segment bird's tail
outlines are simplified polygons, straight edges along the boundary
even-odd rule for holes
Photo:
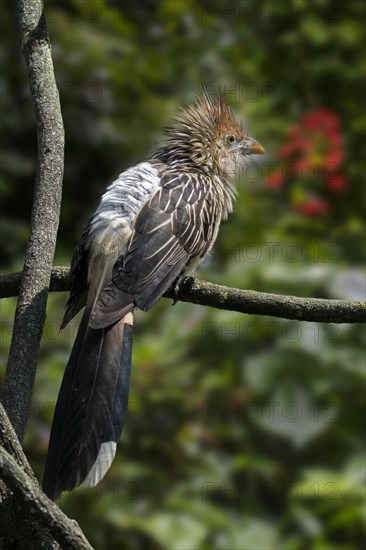
[[[127,408],[131,366],[133,314],[129,313],[111,326],[101,329],[94,329],[89,326],[90,307],[84,313],[62,383],[55,411],[48,452],[43,483],[44,492],[52,499],[56,499],[63,490],[71,490],[79,485],[90,487],[95,485],[102,479],[112,462],[123,426]]]

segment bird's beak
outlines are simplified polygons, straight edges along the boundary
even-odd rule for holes
[[[245,154],[264,154],[265,150],[261,144],[254,139],[249,137],[248,137],[243,140],[242,145],[242,152]]]

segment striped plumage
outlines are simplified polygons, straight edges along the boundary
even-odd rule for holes
[[[264,153],[263,148],[245,133],[233,117],[221,93],[218,103],[214,103],[205,91],[201,100],[178,115],[174,126],[168,130],[167,144],[150,159],[127,170],[108,188],[87,227],[73,258],[71,270],[71,291],[62,326],[66,325],[84,305],[85,310],[63,380],[56,408],[52,429],[43,485],[45,491],[53,500],[64,490],[70,490],[78,485],[93,486],[104,476],[113,459],[127,409],[131,362],[133,311],[135,307],[147,312],[180,276],[193,271],[210,250],[216,238],[220,223],[232,210],[235,194],[234,179],[247,154]]]

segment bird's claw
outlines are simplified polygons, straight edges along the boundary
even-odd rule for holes
[[[174,296],[172,306],[174,306],[178,301],[179,300],[178,295],[180,286],[184,277],[181,273],[176,279],[173,286],[173,292]]]

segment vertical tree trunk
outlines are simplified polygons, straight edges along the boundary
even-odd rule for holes
[[[36,118],[38,145],[37,170],[29,240],[27,247],[22,279],[17,307],[2,399],[5,409],[20,441],[23,439],[35,377],[38,352],[45,318],[46,305],[59,221],[64,159],[64,132],[58,91],[55,80],[49,40],[41,0],[17,0],[17,6],[22,48],[28,72],[32,100]]]

